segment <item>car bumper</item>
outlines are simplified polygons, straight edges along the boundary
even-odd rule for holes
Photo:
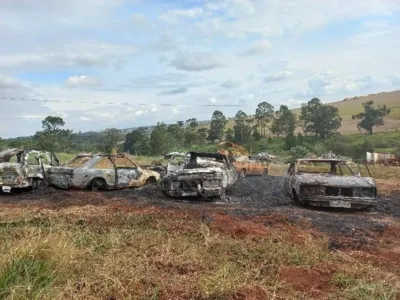
[[[178,188],[180,189],[167,190],[163,190],[163,192],[167,195],[171,197],[216,197],[221,195],[223,189],[221,187],[209,188],[200,187],[196,188],[184,189]]]
[[[316,196],[302,196],[301,198],[302,202],[312,206],[328,207],[349,208],[353,208],[369,206],[367,207],[377,206],[378,202],[377,198],[364,198],[342,197]]]
[[[13,184],[0,184],[0,190],[2,190],[4,192],[8,193],[13,189],[20,189],[27,188],[31,186],[29,183],[24,183],[20,184],[17,184],[19,185]]]

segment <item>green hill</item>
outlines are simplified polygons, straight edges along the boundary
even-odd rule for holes
[[[375,105],[387,105],[387,107],[391,108],[391,113],[385,120],[385,125],[378,128],[374,131],[378,132],[395,131],[400,130],[400,90],[396,91],[390,92],[384,92],[376,94],[371,94],[367,96],[363,96],[351,98],[347,98],[337,102],[327,103],[328,104],[338,108],[340,115],[342,118],[342,126],[339,130],[340,133],[347,134],[358,133],[359,131],[357,127],[357,120],[352,120],[351,116],[360,112],[363,110],[362,103],[366,101],[373,100]],[[234,120],[229,120],[226,128],[232,128],[234,124]],[[300,114],[300,108],[297,108],[292,111],[298,115]],[[296,131],[302,131],[299,127]],[[274,108],[278,110],[278,107]]]

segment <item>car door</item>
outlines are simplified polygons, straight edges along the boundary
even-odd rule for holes
[[[141,185],[140,181],[142,173],[139,167],[133,162],[125,156],[117,156],[113,158],[114,165],[116,169],[117,183],[117,188],[133,187],[137,187]]]
[[[106,185],[110,188],[114,188],[117,182],[116,179],[116,170],[113,161],[107,156],[99,156],[94,158],[94,159],[84,157],[79,161],[77,162],[75,172],[82,175],[84,179],[83,178],[81,183],[82,187],[86,186],[92,182],[92,180],[97,179],[104,178]],[[86,168],[87,162],[86,164],[86,159],[90,159],[89,163],[94,165],[90,168]],[[95,161],[93,164],[93,160]]]

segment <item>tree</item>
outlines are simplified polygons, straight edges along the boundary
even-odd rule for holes
[[[290,149],[290,156],[286,162],[287,163],[291,163],[295,161],[297,159],[304,158],[308,153],[308,149],[302,146],[297,146]]]
[[[383,106],[379,105],[376,107],[373,106],[374,102],[372,101],[367,101],[362,104],[364,111],[356,115],[353,115],[352,118],[354,121],[355,119],[362,120],[356,125],[360,129],[365,129],[371,136],[373,133],[373,128],[384,125],[384,118],[390,114],[391,110],[384,105]]]
[[[172,124],[168,126],[167,131],[172,140],[173,143],[175,147],[180,147],[184,144],[185,140],[184,130],[182,127],[181,128],[177,122],[176,124]]]
[[[140,145],[137,143],[139,143],[144,140],[145,135],[143,132],[143,131],[136,129],[131,132],[126,134],[125,139],[124,145],[123,147],[124,151],[128,152],[132,154],[136,154],[138,151],[139,150],[135,148],[135,145]]]
[[[338,109],[332,106],[324,105],[322,103],[318,98],[314,98],[306,104],[302,104],[301,111],[300,119],[302,122],[302,127],[305,133],[315,133],[315,137],[326,138],[330,136],[337,131],[337,130],[341,125],[341,120]]]
[[[245,143],[250,136],[252,132],[252,130],[251,126],[247,125],[246,122],[247,118],[247,114],[241,110],[240,109],[235,116],[235,124],[233,128],[234,134],[234,141],[238,143]]]
[[[208,138],[209,141],[214,142],[217,140],[222,140],[222,139],[227,121],[226,117],[224,115],[221,111],[216,110],[213,114],[211,120]]]
[[[159,155],[164,154],[170,152],[175,146],[176,148],[176,142],[169,132],[168,131],[168,126],[162,122],[159,122],[154,128],[151,133],[150,136],[149,147],[150,145],[150,154],[155,155]]]
[[[231,143],[234,139],[234,132],[232,128],[228,128],[225,132],[225,141],[231,141]]]
[[[103,151],[108,154],[116,153],[117,152],[118,142],[121,140],[122,136],[121,131],[115,128],[108,128],[101,131],[101,140],[102,142],[101,147],[102,151]]]
[[[198,127],[198,120],[196,118],[192,118],[187,120],[186,121],[187,126],[194,128]]]
[[[285,138],[285,148],[286,150],[290,150],[292,148],[296,146],[297,142],[296,138],[294,134],[294,132],[289,132]]]
[[[255,117],[257,125],[260,129],[261,133],[265,138],[266,131],[265,133],[265,128],[268,122],[270,122],[274,115],[274,107],[270,104],[266,102],[262,102],[260,103],[259,103],[255,113]]]
[[[299,132],[298,131],[297,140],[297,144],[301,146],[302,144],[303,146],[304,140],[304,139],[303,135]]]
[[[271,132],[279,137],[281,135],[287,136],[288,134],[292,133],[295,129],[297,124],[296,115],[292,113],[292,112],[287,106],[283,105],[281,105],[280,110],[275,113],[276,117],[273,121],[271,128]]]
[[[48,116],[43,120],[42,121],[42,127],[44,132],[54,133],[59,131],[62,129],[59,127],[63,127],[65,125],[65,121],[60,117],[56,116]]]
[[[62,117],[55,116],[47,116],[42,122],[42,131],[37,131],[33,138],[38,148],[44,149],[52,151],[67,151],[70,147],[72,143],[72,131],[61,128],[66,124]]]
[[[201,128],[197,130],[197,143],[200,145],[204,145],[206,142],[208,134],[208,129],[206,128]]]
[[[190,118],[192,119],[188,119],[185,123],[184,138],[184,142],[185,146],[189,147],[197,143],[197,134],[198,122],[196,118]]]

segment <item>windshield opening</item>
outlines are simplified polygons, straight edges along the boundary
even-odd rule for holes
[[[79,167],[81,167],[89,161],[92,157],[88,156],[86,156],[78,157],[80,156],[76,157],[72,160],[66,163],[65,166],[68,167],[74,168]]]
[[[332,162],[328,161],[324,162],[312,161],[300,161],[297,166],[296,174],[297,173],[324,174],[328,175],[341,176],[353,176],[354,174],[351,168],[344,162]]]

